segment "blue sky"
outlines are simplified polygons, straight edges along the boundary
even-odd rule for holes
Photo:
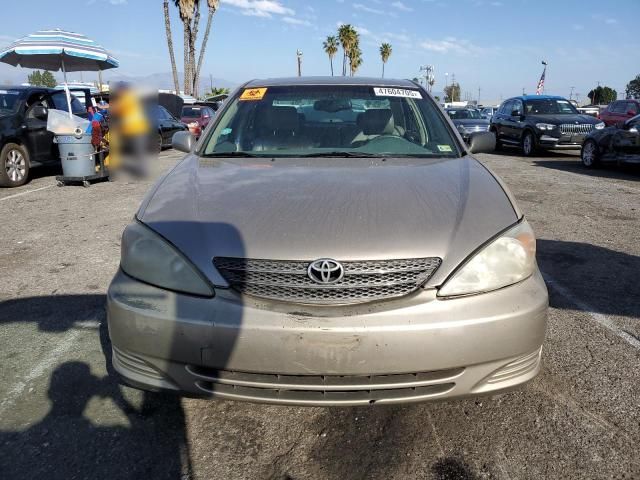
[[[476,98],[481,87],[481,101],[499,101],[501,97],[533,92],[541,72],[543,59],[549,63],[545,92],[569,96],[571,86],[583,97],[599,81],[621,92],[628,81],[640,73],[640,0],[458,0],[454,2],[432,0],[221,0],[221,6],[214,19],[203,72],[236,84],[251,78],[294,75],[296,71],[296,48],[304,51],[303,75],[329,75],[329,62],[320,45],[326,36],[334,33],[339,23],[351,23],[360,31],[364,61],[358,75],[380,76],[381,68],[378,45],[385,40],[393,45],[393,53],[386,67],[386,77],[412,78],[417,75],[420,64],[435,65],[437,92],[444,87],[445,73],[454,74],[465,92]],[[38,29],[58,27],[87,34],[112,52],[121,62],[121,74],[142,75],[170,71],[165,35],[161,0],[24,0],[20,2],[6,2],[0,9],[4,21],[0,41],[2,45]],[[180,64],[182,56],[182,27],[175,8],[171,7],[176,56]],[[0,82],[17,79],[16,69],[0,63]],[[200,32],[204,30],[206,15],[203,16]],[[92,79],[93,74],[85,74],[84,79]],[[335,68],[339,70],[339,61],[336,57]]]

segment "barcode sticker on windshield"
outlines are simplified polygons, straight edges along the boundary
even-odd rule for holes
[[[377,96],[391,96],[395,97],[416,98],[422,98],[420,91],[399,88],[381,87],[374,87],[374,94]]]

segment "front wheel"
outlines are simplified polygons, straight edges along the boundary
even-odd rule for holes
[[[7,143],[2,149],[0,153],[0,186],[5,187],[15,187],[23,185],[27,181],[29,172],[29,162],[27,150],[20,145],[13,143]]]
[[[533,155],[535,152],[535,138],[531,132],[525,132],[522,142],[522,146],[523,154],[528,157]]]
[[[581,151],[581,160],[583,165],[588,168],[593,168],[597,166],[599,162],[599,153],[597,143],[593,140],[587,140],[584,144]]]

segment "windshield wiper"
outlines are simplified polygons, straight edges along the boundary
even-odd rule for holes
[[[351,158],[385,158],[387,155],[380,155],[371,153],[363,152],[334,151],[330,152],[319,152],[301,155],[298,156],[302,158],[309,157],[328,157]]]
[[[257,155],[242,151],[234,151],[230,152],[216,152],[200,155],[205,158],[220,157],[232,157],[253,158],[262,158],[266,157],[262,155]]]

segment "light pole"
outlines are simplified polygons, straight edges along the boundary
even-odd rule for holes
[[[570,96],[569,100],[572,100],[573,92],[575,88],[576,87],[572,86],[569,88],[571,89],[570,92]]]
[[[297,57],[298,77],[301,77],[302,59],[303,53],[302,51],[298,49],[296,53]]]

